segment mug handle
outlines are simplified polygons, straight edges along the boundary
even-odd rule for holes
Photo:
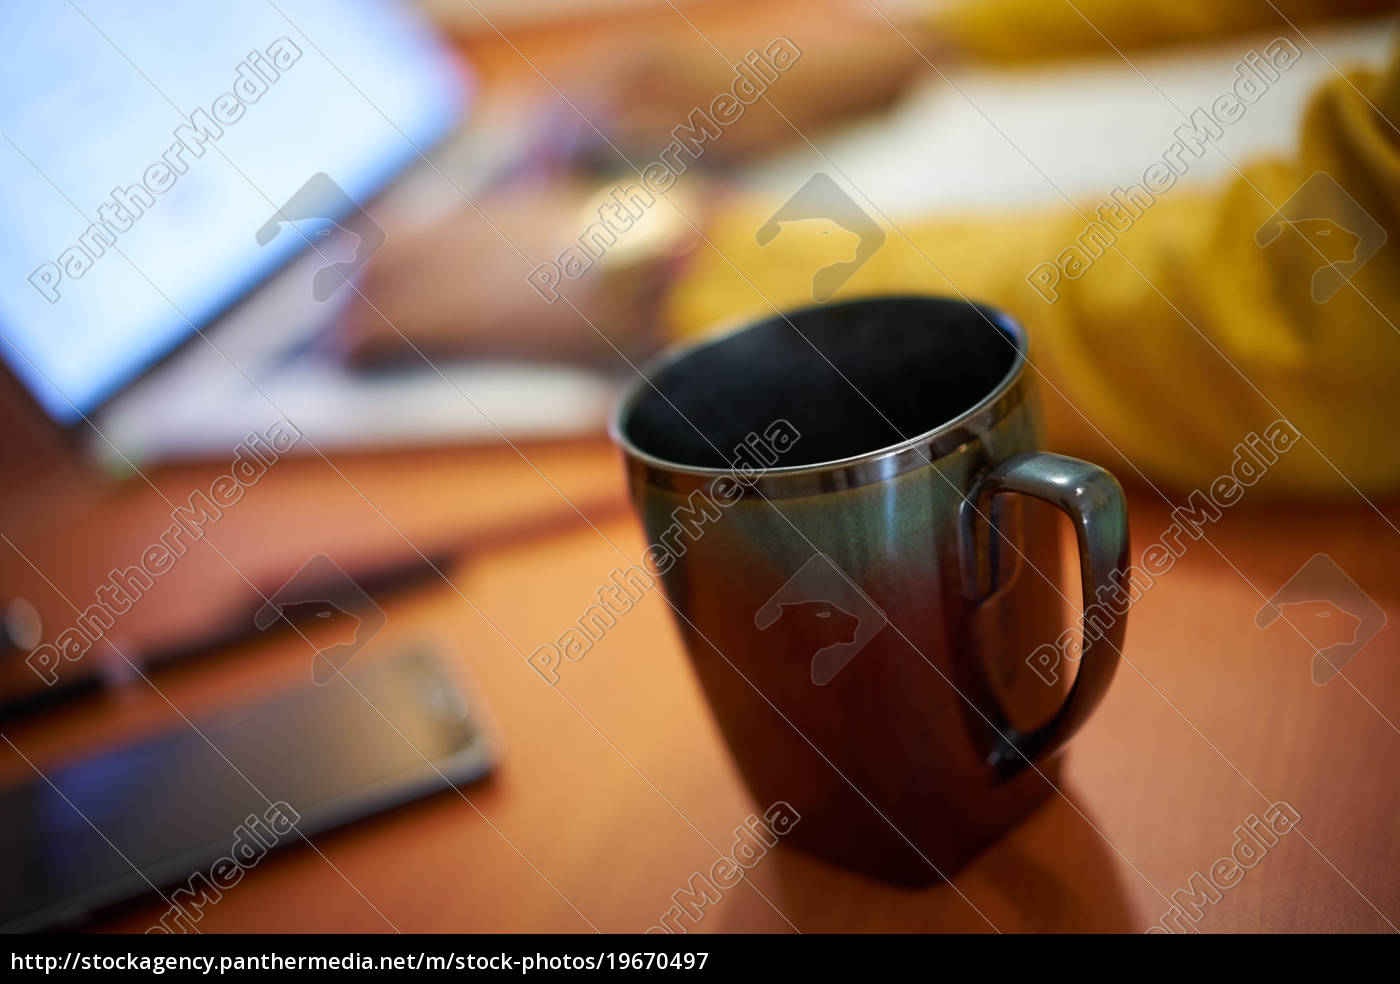
[[[975,483],[962,508],[966,541],[970,548],[977,542],[971,535],[976,520],[991,516],[991,535],[997,536],[995,514],[988,511],[994,497],[1006,493],[1020,493],[1048,502],[1067,514],[1074,524],[1080,557],[1083,608],[1087,610],[1102,587],[1114,585],[1118,572],[1127,572],[1129,547],[1127,512],[1122,490],[1116,479],[1105,469],[1083,460],[1047,452],[1016,453],[988,470]],[[1078,670],[1063,704],[1049,721],[1025,735],[1003,725],[1001,731],[1009,739],[992,761],[1007,778],[1037,758],[1055,753],[1079,729],[1103,697],[1115,672],[1125,634],[1125,617],[1118,617],[1098,639],[1089,637],[1081,620],[1082,646]],[[989,538],[987,552],[969,548],[967,557],[970,590],[980,599],[977,557],[996,558],[995,540]],[[996,579],[995,566],[990,564],[992,581]]]

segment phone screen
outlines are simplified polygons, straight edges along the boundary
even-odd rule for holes
[[[245,707],[55,769],[0,794],[0,930],[25,931],[73,922],[112,903],[190,880],[226,858],[249,867],[274,848],[304,842],[302,837],[482,775],[491,768],[491,751],[471,720],[462,694],[429,653],[415,652],[365,666],[362,670]]]

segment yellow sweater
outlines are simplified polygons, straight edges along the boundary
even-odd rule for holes
[[[1139,469],[1151,480],[1182,491],[1205,486],[1230,468],[1237,444],[1283,416],[1304,436],[1258,488],[1278,493],[1325,495],[1388,494],[1400,490],[1400,256],[1400,214],[1400,52],[1397,48],[1386,71],[1334,77],[1312,97],[1292,159],[1238,163],[1244,172],[1212,192],[1166,187],[1165,167],[1152,199],[1130,198],[1115,217],[1112,245],[1095,201],[1076,210],[1064,204],[1037,213],[894,220],[880,249],[835,293],[834,299],[901,291],[962,295],[1002,307],[1027,326],[1054,447],[1097,460],[1127,480]],[[938,29],[984,59],[1011,60],[1038,55],[1111,50],[1077,10],[1123,50],[1252,28],[1292,39],[1303,57],[1321,57],[1287,26],[1283,14],[1304,30],[1321,16],[1365,12],[1394,4],[1280,1],[1236,4],[1197,0],[1158,5],[1086,0],[981,0],[937,14]],[[667,302],[666,315],[677,332],[691,333],[723,319],[812,303],[812,273],[835,260],[833,240],[810,223],[791,224],[763,248],[754,239],[776,202],[739,202],[721,211]],[[1288,46],[1278,46],[1269,56],[1287,62]],[[1289,222],[1270,221],[1280,207]],[[1216,115],[1238,112],[1226,102]]]

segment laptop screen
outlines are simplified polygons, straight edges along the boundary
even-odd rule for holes
[[[0,357],[54,419],[69,425],[88,413],[303,248],[318,235],[317,225],[334,224],[452,129],[464,107],[469,82],[463,69],[410,7],[371,0],[273,0],[248,4],[163,3],[152,0],[76,0],[70,4],[0,4],[0,35],[8,40],[0,72],[0,334]]]

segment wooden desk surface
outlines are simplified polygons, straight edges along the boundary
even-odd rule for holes
[[[748,798],[710,717],[660,595],[647,596],[551,689],[521,657],[574,621],[621,558],[639,558],[645,543],[626,509],[616,454],[600,442],[532,450],[533,461],[590,514],[591,529],[526,465],[502,450],[353,459],[341,466],[358,493],[319,460],[284,461],[209,533],[209,542],[246,561],[285,535],[303,552],[356,530],[371,541],[450,539],[475,546],[447,575],[384,600],[389,623],[357,660],[429,634],[455,642],[453,661],[483,694],[507,748],[498,772],[485,783],[436,796],[342,830],[267,857],[202,917],[201,931],[641,931],[655,924],[697,871],[708,871],[746,817],[764,807]],[[1106,701],[1069,750],[1061,792],[948,883],[919,892],[885,887],[779,846],[707,911],[693,932],[1144,930],[1169,910],[1169,897],[1232,850],[1236,827],[1280,799],[1297,808],[1302,821],[1200,917],[1201,931],[1312,930],[1394,931],[1400,920],[1400,730],[1400,619],[1394,619],[1325,687],[1311,681],[1312,644],[1282,623],[1256,629],[1255,611],[1313,552],[1325,551],[1392,616],[1400,605],[1393,530],[1367,508],[1251,508],[1247,503],[1226,514],[1210,533],[1221,554],[1200,542],[1132,610],[1126,657]],[[4,734],[42,769],[107,742],[182,725],[171,705],[193,718],[306,680],[310,647],[291,632],[241,643],[226,654],[153,672],[155,690],[142,683],[5,724]],[[169,506],[141,482],[42,529],[12,512],[3,532],[65,591],[88,598],[92,572],[168,524]],[[1132,494],[1135,553],[1171,524],[1166,506],[1149,492]],[[100,924],[115,931],[144,931],[166,908],[154,901],[129,907]],[[1295,605],[1294,623],[1318,628],[1317,645],[1349,637],[1345,624]],[[215,472],[186,468],[157,477],[169,494],[198,487]],[[0,590],[38,589],[10,555],[0,566]],[[208,578],[225,562],[201,544],[186,578]],[[0,748],[0,776],[9,782],[33,773],[8,746]]]

